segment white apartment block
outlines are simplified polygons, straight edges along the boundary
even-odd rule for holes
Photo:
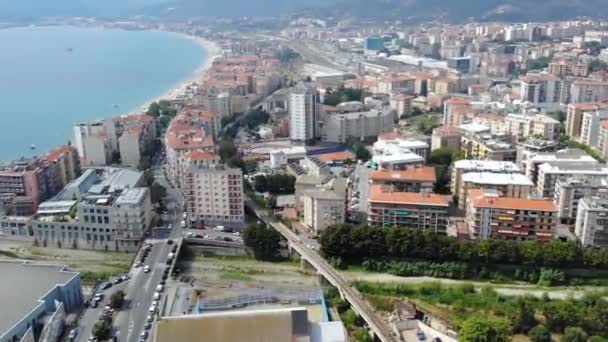
[[[604,101],[608,100],[608,82],[599,81],[584,79],[580,79],[575,81],[571,84],[570,95],[570,99],[572,104],[595,102]]]
[[[559,138],[560,125],[559,121],[547,116],[540,114],[535,115],[515,114],[510,114],[506,116],[505,121],[506,130],[513,135],[523,138],[532,137],[539,137],[546,140],[555,140]]]
[[[583,246],[590,247],[608,247],[608,199],[604,196],[599,197],[586,197],[580,200],[578,213],[576,218],[575,229],[575,234]]]
[[[74,139],[74,145],[77,150],[82,162],[82,166],[101,166],[110,164],[113,152],[118,150],[118,145],[116,135],[115,125],[111,119],[96,121],[78,124],[73,127]]]
[[[602,110],[598,110],[594,111],[587,111],[583,112],[582,117],[580,135],[577,140],[580,142],[596,148],[599,146],[599,140],[601,121],[608,118],[608,111]]]
[[[583,197],[595,195],[599,193],[604,193],[608,194],[608,179],[602,178],[598,179],[594,178],[589,179],[582,177],[574,177],[556,181],[555,189],[554,202],[558,208],[558,216],[562,223],[574,223],[578,210],[578,206],[579,202]]]
[[[452,167],[451,186],[451,191],[454,195],[460,193],[462,185],[462,176],[471,172],[479,172],[501,174],[521,174],[521,170],[515,163],[511,162],[487,160],[460,160],[455,162]]]
[[[210,157],[208,162],[192,162],[184,176],[181,189],[186,201],[186,209],[192,222],[196,226],[222,225],[235,228],[242,228],[244,224],[244,192],[242,174],[240,169],[226,167],[213,161]]]
[[[505,197],[516,198],[527,198],[533,188],[533,183],[524,175],[517,173],[504,173],[482,172],[470,172],[463,175],[460,190],[456,195],[458,196],[458,207],[465,210],[468,192],[474,189],[495,190],[501,192]]]
[[[572,163],[580,165],[587,165],[591,166],[599,164],[594,158],[588,155],[584,151],[577,149],[565,149],[555,152],[544,152],[522,151],[519,157],[518,164],[524,172],[525,175],[536,184],[538,176],[538,170],[539,166],[546,163],[550,163],[553,165],[557,165],[563,163],[568,165]]]
[[[560,79],[553,75],[545,72],[539,73],[529,73],[521,78],[520,98],[522,102],[528,102],[536,107],[543,108],[550,110],[559,109],[560,105],[560,98],[562,83]]]
[[[554,197],[556,182],[559,180],[565,180],[571,177],[583,177],[589,179],[596,178],[596,179],[608,176],[608,166],[599,164],[597,165],[581,165],[577,163],[561,163],[555,164],[551,163],[547,163],[539,166],[538,178],[536,184],[536,195],[545,198],[552,198]]]
[[[339,113],[327,115],[322,125],[321,140],[328,142],[344,143],[350,139],[363,140],[367,138],[377,137],[382,133],[394,131],[394,115],[390,108],[381,108],[367,111],[344,113]]]
[[[344,191],[338,192],[331,190],[325,190],[321,189],[316,191],[306,191],[301,198],[303,206],[303,223],[316,234],[318,234],[330,225],[344,223],[345,219],[346,205],[345,206],[346,197]]]
[[[307,84],[300,84],[292,90],[289,96],[288,110],[290,118],[290,137],[291,141],[301,143],[308,143],[313,141],[316,137],[317,114],[320,108],[318,96],[316,89]]]

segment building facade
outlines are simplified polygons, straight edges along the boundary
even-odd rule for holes
[[[306,84],[300,84],[292,90],[289,96],[289,101],[288,108],[290,119],[290,140],[297,143],[310,143],[314,141],[317,136],[317,119],[320,108],[319,95],[312,85]]]
[[[580,244],[586,247],[597,247],[604,248],[608,247],[608,200],[606,196],[589,196],[580,200],[578,212],[576,217],[575,228],[575,234],[579,240]]]

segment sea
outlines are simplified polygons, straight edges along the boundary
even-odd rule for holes
[[[167,93],[189,79],[209,58],[207,51],[195,41],[179,35],[160,31],[130,31],[114,29],[53,26],[0,29],[0,161],[43,154],[54,147],[72,140],[72,125],[87,120],[110,117],[139,110],[145,103]]]

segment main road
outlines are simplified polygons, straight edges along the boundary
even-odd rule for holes
[[[358,314],[362,317],[373,332],[375,336],[383,342],[390,342],[401,341],[385,321],[377,316],[375,311],[357,290],[350,285],[338,272],[313,249],[307,246],[305,242],[284,224],[271,219],[266,210],[262,209],[249,199],[246,203],[248,207],[252,208],[256,216],[267,224],[275,229],[285,238],[289,241],[291,248],[295,249],[303,259],[310,263],[325,279],[338,289],[342,297],[347,300]]]

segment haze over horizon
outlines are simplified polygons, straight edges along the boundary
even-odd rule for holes
[[[350,16],[360,18],[416,21],[427,20],[442,20],[454,22],[461,22],[471,20],[494,21],[541,21],[608,16],[608,2],[601,0],[561,0],[539,1],[513,0],[475,0],[464,3],[447,0],[314,0],[305,2],[298,0],[225,0],[220,2],[208,0],[110,0],[101,2],[93,0],[58,0],[50,2],[38,0],[22,0],[18,2],[7,0],[0,0],[0,21],[33,21],[48,17],[67,17],[82,16],[123,18],[142,15],[157,18],[217,17],[238,17],[242,16],[263,17],[304,13],[314,15],[344,17]]]

